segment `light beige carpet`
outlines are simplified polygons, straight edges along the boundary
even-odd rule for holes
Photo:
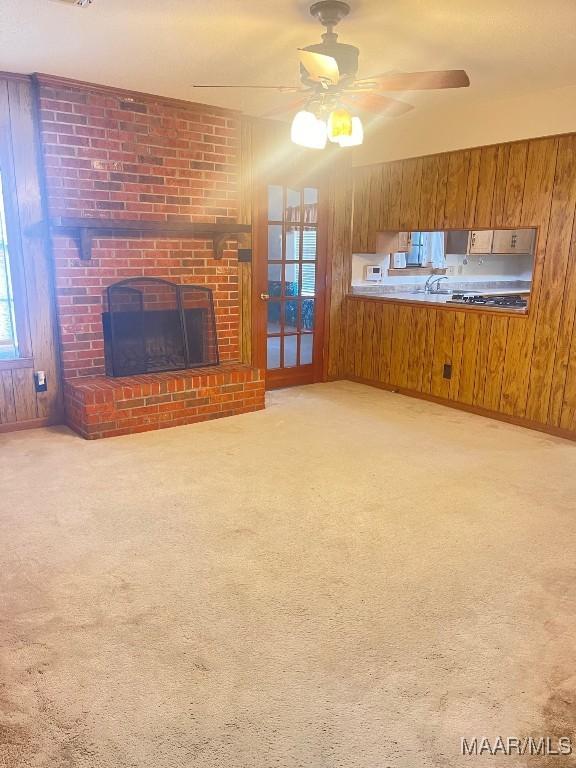
[[[0,436],[0,765],[4,768],[415,768],[487,765],[572,766],[573,758],[461,757],[460,738],[473,736],[574,735],[576,728],[576,444],[351,383],[341,382],[274,393],[265,412],[137,436],[88,443],[62,428]]]

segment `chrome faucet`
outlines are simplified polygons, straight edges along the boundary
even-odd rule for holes
[[[441,276],[437,277],[433,275],[431,275],[427,278],[424,290],[425,293],[430,293],[439,292],[439,285],[442,280],[448,280],[447,276]]]
[[[435,278],[434,274],[430,274],[427,279],[425,285],[424,290],[425,294],[430,292],[431,281],[435,279]]]

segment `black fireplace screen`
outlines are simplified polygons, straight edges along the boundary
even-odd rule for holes
[[[107,289],[107,310],[103,314],[106,373],[110,376],[123,376],[217,365],[219,361],[212,293],[210,289],[192,285],[177,285],[161,279],[145,278],[132,278],[114,284]]]

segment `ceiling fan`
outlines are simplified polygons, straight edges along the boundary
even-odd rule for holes
[[[363,129],[361,121],[355,112],[399,116],[413,109],[412,105],[386,94],[397,92],[468,87],[470,82],[465,70],[447,70],[406,73],[388,73],[362,78],[357,77],[360,51],[356,46],[339,43],[334,27],[350,13],[350,4],[341,0],[321,0],[310,7],[310,12],[326,29],[321,43],[310,45],[299,50],[301,86],[216,85],[197,85],[193,87],[249,88],[301,94],[297,100],[267,113],[266,117],[299,109],[292,124],[292,139],[295,143],[314,148],[324,148],[328,139],[343,146],[355,146],[363,142]]]

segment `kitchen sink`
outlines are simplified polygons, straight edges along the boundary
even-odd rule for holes
[[[437,295],[452,295],[454,291],[450,290],[426,291],[423,289],[418,289],[414,291],[406,292],[410,295],[428,295],[432,296]]]

